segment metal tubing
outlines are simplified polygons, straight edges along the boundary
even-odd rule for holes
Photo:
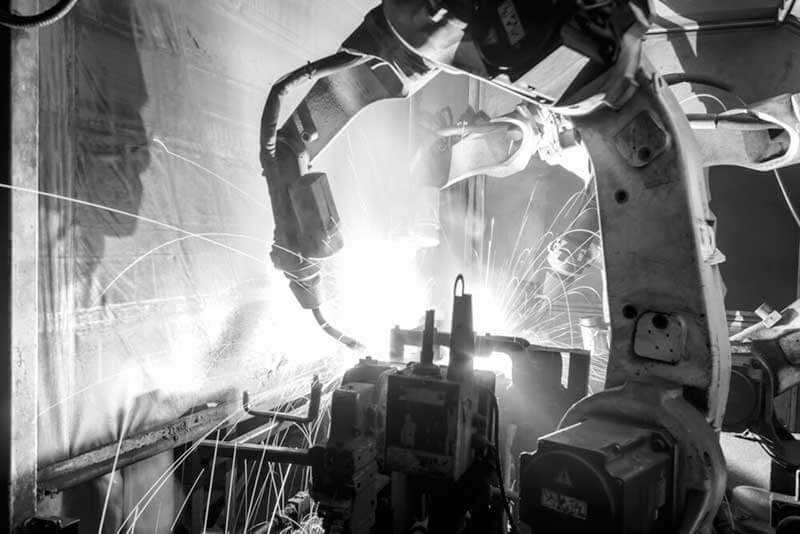
[[[420,356],[420,364],[424,366],[429,366],[433,365],[433,351],[435,330],[434,327],[434,310],[426,310],[425,325],[422,337],[422,348]]]
[[[473,322],[471,295],[465,293],[463,276],[458,275],[454,286],[453,305],[451,317],[450,352],[447,374],[448,380],[459,381],[466,381],[472,376],[474,367],[473,359],[475,351],[475,336]],[[461,295],[458,294],[459,282],[461,287]]]
[[[318,416],[321,401],[322,389],[322,385],[317,375],[314,375],[309,396],[309,403],[307,415],[296,415],[283,412],[271,411],[260,411],[251,409],[249,405],[249,395],[247,391],[243,392],[243,407],[245,412],[253,416],[270,421],[283,422],[291,422],[301,424],[307,424],[316,420]]]
[[[520,353],[524,352],[531,344],[525,338],[509,336],[499,336],[487,334],[476,336],[475,347],[475,357],[488,357],[494,352],[507,354],[513,359]],[[423,346],[423,331],[402,329],[395,327],[391,332],[391,351],[392,361],[404,361],[404,346]],[[433,346],[450,346],[450,334],[446,332],[440,332],[436,331],[433,337]]]
[[[250,460],[306,466],[311,466],[311,456],[309,450],[286,447],[265,446],[247,443],[242,444],[210,440],[203,440],[200,444],[207,454],[214,450],[217,457],[231,458],[235,455],[237,459]]]
[[[93,479],[111,472],[118,452],[116,468],[121,469],[127,466],[184,444],[204,438],[211,432],[221,427],[220,423],[232,412],[229,406],[223,405],[185,416],[157,429],[134,435],[73,457],[47,466],[39,471],[39,493],[54,493]]]
[[[776,27],[775,19],[762,18],[760,19],[752,19],[738,20],[714,23],[695,23],[672,27],[653,26],[647,31],[647,35],[667,35],[705,31],[737,30],[741,29],[762,28]],[[790,17],[785,23],[787,25],[797,27],[798,24],[794,17]]]

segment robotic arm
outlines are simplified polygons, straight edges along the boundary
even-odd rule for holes
[[[524,7],[518,12],[513,2],[488,2],[473,10],[472,2],[419,0],[412,2],[388,1],[372,10],[336,54],[314,62],[283,77],[272,88],[262,115],[260,159],[272,202],[275,225],[272,261],[289,279],[291,288],[302,307],[313,310],[318,322],[333,335],[353,347],[359,345],[329,326],[320,313],[321,302],[319,262],[342,248],[339,218],[325,173],[309,172],[315,159],[360,110],[372,103],[384,99],[409,97],[442,70],[471,74],[519,95],[532,103],[554,105],[571,113],[585,112],[603,104],[618,105],[633,86],[630,76],[640,53],[640,36],[646,27],[647,3],[563,3],[543,15],[538,8]],[[279,129],[282,101],[289,91],[310,80],[315,82],[309,93]],[[565,63],[569,68],[555,77],[553,68],[563,69]]]
[[[273,206],[276,233],[271,259],[286,274],[301,306],[313,310],[320,324],[339,337],[320,314],[319,263],[342,246],[337,214],[325,174],[308,172],[315,158],[363,107],[380,99],[409,97],[440,70],[470,75],[516,95],[533,107],[545,107],[557,115],[570,117],[593,166],[606,271],[612,335],[606,390],[577,403],[564,417],[559,431],[540,440],[538,450],[521,457],[518,515],[522,523],[538,532],[707,533],[724,494],[726,473],[717,435],[725,410],[731,367],[721,281],[715,259],[714,218],[709,209],[703,169],[708,162],[733,160],[734,155],[703,149],[667,84],[642,55],[642,40],[651,12],[648,0],[577,0],[547,4],[506,0],[385,0],[344,43],[340,52],[289,74],[272,88],[262,119],[261,159]],[[741,144],[767,142],[756,164],[780,161],[794,144],[768,133],[767,124],[788,124],[784,117],[770,122],[765,113],[743,112],[723,117],[695,117],[692,122],[716,129],[734,126]],[[280,103],[287,91],[307,79],[316,80],[310,92],[279,129]]]
[[[326,174],[309,172],[313,162],[355,115],[368,105],[379,100],[409,96],[433,77],[437,71],[427,66],[423,60],[403,47],[390,30],[380,7],[368,14],[363,23],[344,43],[340,52],[296,70],[282,78],[272,87],[261,118],[260,157],[271,199],[275,226],[271,258],[276,268],[284,272],[290,281],[290,286],[302,307],[313,310],[318,321],[330,333],[353,348],[358,344],[327,325],[319,310],[321,303],[319,261],[337,252],[343,244],[339,226],[339,219]],[[288,92],[309,81],[315,81],[311,90],[282,126],[278,128],[282,102]]]

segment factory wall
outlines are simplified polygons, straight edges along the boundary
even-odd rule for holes
[[[272,228],[269,200],[258,162],[258,123],[270,84],[287,71],[334,51],[374,2],[355,0],[340,2],[294,1],[290,2],[133,0],[82,0],[65,20],[41,32],[40,173],[40,334],[38,422],[41,467],[158,425],[207,402],[237,401],[244,387],[271,401],[306,390],[312,373],[333,374],[353,363],[353,357],[317,328],[312,317],[295,303],[283,276],[273,270],[268,257]],[[390,288],[381,271],[384,262],[403,272],[414,253],[411,246],[389,255],[375,246],[401,233],[407,180],[407,102],[378,105],[335,143],[317,167],[329,172],[342,217],[348,249],[327,272],[330,291],[329,316],[361,337],[382,343],[397,318],[373,313],[405,285]],[[164,455],[41,502],[42,512],[81,518],[82,530],[115,532],[124,524],[142,532],[169,531],[182,500],[180,470],[171,476],[172,455]],[[287,114],[302,95],[289,97]]]

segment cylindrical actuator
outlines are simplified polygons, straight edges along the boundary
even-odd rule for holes
[[[473,375],[473,358],[475,350],[475,335],[473,325],[473,319],[471,295],[464,292],[464,280],[462,275],[458,275],[455,282],[454,289],[450,346],[450,359],[448,368],[447,377],[450,380],[463,382],[471,379]]]

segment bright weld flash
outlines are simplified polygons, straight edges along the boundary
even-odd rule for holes
[[[416,262],[417,247],[412,240],[404,238],[387,239],[365,233],[358,235],[349,232],[347,245],[331,262],[328,268],[329,293],[332,299],[329,305],[331,322],[364,344],[375,357],[382,358],[388,354],[390,330],[398,324],[402,328],[411,328],[421,324],[423,314],[430,300],[428,286],[420,274]]]
[[[487,357],[478,357],[474,359],[474,368],[477,370],[490,371],[498,375],[502,375],[510,379],[512,375],[512,363],[511,358],[508,354],[497,352],[493,352]]]
[[[492,290],[484,285],[481,285],[473,290],[473,308],[474,322],[476,333],[481,334],[489,333],[497,335],[516,335],[511,330],[512,327],[502,306],[500,300]]]

